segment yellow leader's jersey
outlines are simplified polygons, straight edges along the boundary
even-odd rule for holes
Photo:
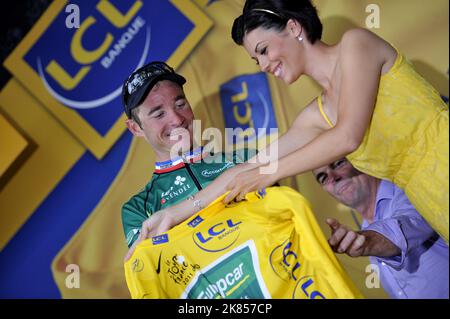
[[[331,250],[306,200],[297,192],[287,187],[273,187],[262,193],[248,193],[245,201],[226,206],[222,202],[223,196],[194,216],[166,233],[144,241],[138,245],[133,255],[125,265],[125,272],[127,284],[133,298],[186,298],[190,299],[237,298],[253,299],[272,298],[362,298]]]

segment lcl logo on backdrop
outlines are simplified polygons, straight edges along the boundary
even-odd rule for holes
[[[95,8],[96,12],[85,19],[73,35],[70,42],[70,53],[71,61],[65,57],[61,57],[62,62],[48,56],[44,72],[40,56],[37,57],[37,65],[39,74],[49,92],[58,100],[66,106],[76,109],[91,109],[99,107],[118,97],[122,91],[120,85],[111,92],[99,92],[95,90],[87,90],[84,94],[89,99],[83,100],[78,100],[65,97],[85,85],[89,85],[100,72],[108,70],[119,57],[128,53],[126,49],[133,41],[142,41],[141,29],[145,29],[145,40],[139,60],[136,67],[141,67],[148,57],[151,34],[151,26],[146,24],[145,19],[138,15],[143,5],[141,1],[136,1],[124,15],[108,1],[100,1]],[[106,30],[103,37],[95,29],[97,25],[104,29],[122,29],[127,28],[114,44],[116,38],[113,34],[114,30]],[[99,26],[102,20],[109,22],[110,26]],[[95,70],[96,64],[99,60],[102,67]],[[100,84],[99,89],[109,86]],[[67,69],[74,70],[73,76]],[[49,81],[54,82],[53,86]]]
[[[132,71],[152,60],[169,61],[175,68],[181,63],[212,25],[211,21],[194,5],[189,1],[177,0],[166,1],[152,0],[79,0],[70,2],[79,7],[81,16],[79,28],[67,28],[65,7],[68,1],[55,1],[44,14],[32,30],[5,63],[9,70],[61,120],[97,157],[101,158],[125,130],[121,98],[121,87],[123,82]]]
[[[269,85],[267,77],[264,73],[255,73],[257,74],[243,75],[234,78],[220,87],[220,93],[224,117],[225,117],[225,127],[235,129],[239,128],[242,129],[241,134],[235,134],[237,140],[233,141],[233,136],[227,136],[227,140],[229,144],[238,144],[244,141],[244,139],[252,140],[257,137],[260,138],[268,132],[272,128],[277,128],[276,120],[273,108]]]

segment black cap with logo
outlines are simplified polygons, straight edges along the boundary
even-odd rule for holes
[[[144,101],[148,94],[156,83],[163,80],[170,80],[182,86],[187,81],[184,77],[178,74],[169,66],[165,62],[154,61],[156,62],[151,62],[133,72],[123,84],[122,93],[122,98],[125,112],[129,119],[131,116],[131,110],[139,106]]]

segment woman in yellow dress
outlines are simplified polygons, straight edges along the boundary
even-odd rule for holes
[[[449,153],[448,108],[437,91],[416,72],[410,62],[394,47],[376,35],[365,29],[348,30],[337,45],[329,46],[321,41],[322,26],[315,9],[309,0],[292,1],[286,0],[247,0],[242,15],[235,20],[232,32],[234,41],[245,48],[248,53],[260,66],[263,71],[271,73],[288,84],[295,82],[301,75],[308,75],[319,83],[323,89],[323,93],[303,110],[287,133],[280,139],[278,169],[271,177],[259,173],[257,168],[240,174],[228,186],[231,192],[226,200],[266,186],[276,180],[302,173],[346,156],[357,169],[378,178],[390,180],[403,189],[414,206],[437,232],[448,242],[449,222],[449,204],[448,157]]]
[[[268,153],[263,149],[254,161],[234,167],[223,174],[195,196],[197,208],[187,201],[153,215],[142,227],[141,239],[163,232],[191,216],[200,207],[205,207],[226,191],[230,191],[224,200],[243,199],[246,193],[266,187],[281,179],[303,173],[328,164],[346,156],[358,170],[381,179],[390,180],[404,190],[412,204],[448,244],[449,222],[449,204],[448,157],[449,153],[448,108],[437,91],[416,72],[410,62],[393,46],[370,31],[363,29],[353,29],[346,32],[337,44],[329,45],[321,41],[322,25],[315,8],[309,0],[247,0],[242,13],[234,22],[232,32],[233,41],[244,47],[248,53],[259,65],[262,71],[270,73],[290,85],[304,75],[311,77],[322,87],[323,93],[301,111],[288,131],[278,139],[278,157],[266,159],[261,156]],[[275,164],[277,168],[272,174],[263,173],[262,169]]]

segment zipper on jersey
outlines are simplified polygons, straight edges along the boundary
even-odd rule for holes
[[[202,187],[197,179],[193,173],[188,162],[185,162],[185,167],[193,181],[199,191],[202,190]]]

